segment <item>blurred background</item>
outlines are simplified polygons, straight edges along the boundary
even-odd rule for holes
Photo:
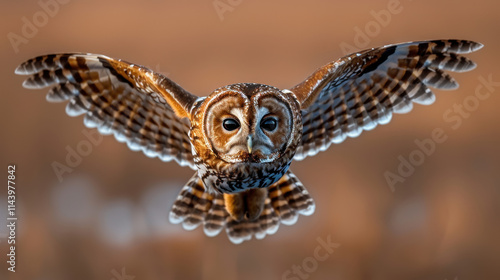
[[[1,142],[0,155],[4,185],[0,195],[0,279],[104,279],[108,280],[193,279],[500,279],[500,147],[499,113],[500,71],[499,7],[497,1],[412,1],[406,0],[348,1],[262,1],[228,0],[180,1],[73,1],[69,0],[11,1],[1,0],[1,65],[2,89],[0,107]],[[303,80],[317,68],[352,51],[400,42],[442,38],[471,39],[485,44],[483,49],[467,56],[479,64],[473,72],[452,74],[461,85],[457,91],[435,91],[438,100],[431,106],[416,106],[409,115],[395,115],[392,122],[303,161],[293,163],[291,168],[316,200],[316,212],[310,217],[301,216],[295,226],[283,226],[272,236],[234,246],[224,232],[213,238],[205,236],[202,230],[187,231],[168,222],[168,212],[181,187],[194,174],[192,170],[133,152],[110,136],[106,136],[59,180],[53,169],[54,161],[65,165],[68,152],[88,140],[84,133],[94,132],[85,128],[81,118],[66,117],[63,104],[50,104],[45,101],[45,90],[33,91],[22,88],[23,77],[14,75],[14,68],[26,59],[43,54],[63,52],[84,52],[99,53],[147,66],[166,75],[189,91],[202,96],[223,85],[240,82],[255,82],[288,88]],[[7,164],[16,164],[17,210],[16,273],[7,271],[7,185]],[[446,140],[435,143],[435,151],[419,159],[420,150],[415,141],[431,138],[437,128]],[[416,163],[412,174],[389,184],[386,176],[398,175],[400,165],[411,157]],[[321,260],[314,253],[323,240],[341,244],[331,252],[321,249]],[[481,100],[475,95],[477,89],[483,95]],[[461,105],[464,113],[456,111]]]

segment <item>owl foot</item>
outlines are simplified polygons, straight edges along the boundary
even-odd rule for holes
[[[244,218],[248,220],[253,221],[257,219],[260,215],[264,207],[265,200],[268,194],[267,188],[263,188],[259,189],[252,189],[244,191],[239,193],[233,194],[223,194],[224,198],[225,207],[228,212],[233,219],[239,222]]]

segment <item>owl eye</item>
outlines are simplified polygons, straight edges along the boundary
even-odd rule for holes
[[[278,122],[276,118],[274,117],[266,117],[261,123],[261,127],[263,130],[270,131],[270,132],[275,130],[277,126]]]
[[[239,128],[240,126],[239,122],[235,119],[232,118],[228,118],[223,120],[223,128],[228,131],[233,131]]]

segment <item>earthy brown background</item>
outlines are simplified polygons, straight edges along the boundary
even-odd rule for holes
[[[398,11],[383,25],[375,24],[373,12],[385,11],[392,1],[253,1],[221,0],[216,2],[235,6],[219,17],[212,1],[68,1],[15,50],[8,38],[9,33],[22,36],[23,16],[30,21],[43,10],[37,1],[11,1],[1,0],[1,67],[2,87],[0,107],[2,133],[0,151],[2,180],[6,182],[7,164],[16,163],[18,192],[17,273],[8,272],[6,262],[6,186],[0,193],[0,279],[108,279],[123,280],[174,279],[281,279],[286,270],[312,260],[319,238],[339,243],[340,247],[308,274],[309,279],[500,279],[500,177],[499,84],[492,88],[491,96],[477,106],[455,131],[442,115],[471,96],[483,77],[500,81],[499,1],[399,1]],[[353,45],[357,27],[363,31],[367,25],[373,27],[365,47],[415,40],[446,38],[460,38],[476,40],[485,44],[485,49],[468,56],[480,65],[473,72],[454,74],[461,86],[456,92],[437,91],[437,101],[431,107],[417,106],[409,115],[397,115],[390,124],[365,133],[291,167],[317,201],[316,214],[302,218],[292,227],[282,226],[276,234],[259,241],[253,240],[240,245],[231,245],[224,232],[214,238],[205,237],[201,229],[189,232],[167,222],[168,211],[180,188],[193,173],[190,169],[148,158],[107,135],[62,182],[58,181],[51,166],[54,161],[65,163],[66,147],[74,148],[84,140],[82,118],[66,117],[63,104],[48,104],[42,91],[29,91],[21,87],[23,78],[12,73],[20,62],[40,54],[77,51],[99,53],[145,65],[162,72],[193,93],[204,96],[221,85],[239,82],[257,82],[285,88],[300,82],[316,68],[343,55],[341,43]],[[405,158],[416,149],[415,139],[429,138],[435,128],[442,128],[448,137],[406,180],[391,191],[384,177],[386,171],[397,172],[400,154]],[[297,275],[290,275],[290,279],[302,279]]]

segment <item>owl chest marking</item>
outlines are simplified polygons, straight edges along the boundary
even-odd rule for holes
[[[198,167],[198,173],[206,188],[210,192],[235,193],[250,189],[268,187],[279,180],[286,172],[290,166],[290,162],[272,169],[262,168],[237,168],[233,171],[222,173],[205,164],[201,163]]]

